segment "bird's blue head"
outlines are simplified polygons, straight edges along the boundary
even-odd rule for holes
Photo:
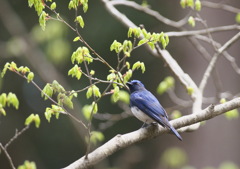
[[[126,83],[129,88],[131,93],[135,92],[136,91],[145,90],[145,88],[143,84],[138,80],[133,80],[131,81],[127,83]]]

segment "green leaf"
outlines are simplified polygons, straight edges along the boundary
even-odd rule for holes
[[[121,43],[116,41],[115,39],[114,41],[111,45],[110,47],[110,51],[116,50],[115,51],[116,53],[120,53],[122,49],[122,44]]]
[[[138,42],[138,46],[142,45],[143,44],[148,42],[150,40],[143,38],[145,39],[143,39]]]
[[[88,99],[91,97],[92,97],[93,92],[93,88],[91,87],[89,87],[86,93],[87,100]]]
[[[80,39],[80,37],[78,36],[74,38],[73,42],[79,41]]]
[[[173,148],[169,148],[164,151],[161,157],[161,163],[164,169],[165,168],[180,168],[187,163],[187,158],[188,160],[186,152],[182,149],[177,147],[171,147]]]
[[[171,119],[176,119],[181,117],[182,115],[182,113],[178,110],[174,110],[171,114]]]
[[[15,107],[15,109],[18,109],[19,107],[19,102],[17,97],[14,93],[10,92],[7,97],[7,105],[10,106],[11,105]]]
[[[32,81],[34,77],[34,73],[32,72],[30,72],[27,77],[27,79],[28,83]]]
[[[10,67],[10,63],[8,61],[4,66],[4,67],[1,73],[1,77],[3,78],[6,73],[6,72],[9,68]]]
[[[46,96],[52,97],[54,91],[53,90],[53,89],[49,83],[47,83],[43,89],[41,93],[41,96],[45,98],[43,99],[46,100],[49,98]]]
[[[46,119],[47,119],[47,120],[49,123],[53,114],[56,118],[57,119],[58,119],[61,112],[65,112],[64,111],[60,106],[56,105],[52,105],[52,107],[51,108],[47,107],[44,114]]]
[[[48,16],[45,11],[42,11],[39,17],[39,22],[42,29],[44,32],[46,25],[46,16]]]
[[[187,93],[190,95],[192,95],[194,91],[193,87],[189,86],[187,88]]]
[[[71,98],[65,95],[64,96],[63,100],[64,106],[65,104],[68,108],[73,109],[73,101],[72,103]]]
[[[187,6],[193,8],[194,6],[194,0],[187,0]]]
[[[128,38],[131,37],[132,37],[133,29],[134,28],[129,28],[128,33]]]
[[[99,97],[101,97],[101,93],[99,89],[95,84],[94,86],[93,84],[92,89],[94,96]]]
[[[117,79],[116,78],[116,74],[115,73],[111,73],[107,76],[107,80],[110,81]]]
[[[230,120],[233,119],[235,119],[239,117],[239,113],[237,109],[234,109],[225,113],[225,117]]]
[[[25,67],[22,66],[18,68],[18,72],[19,72],[24,75],[28,72],[30,72],[30,69],[29,68],[25,66]]]
[[[237,13],[235,19],[238,24],[240,24],[240,13]]]
[[[188,24],[193,27],[195,27],[196,23],[195,24],[195,20],[191,15],[188,20]]]
[[[161,95],[167,91],[168,89],[168,85],[166,81],[162,81],[162,83],[161,81],[157,88],[157,93]]]
[[[88,9],[88,3],[83,3],[83,9],[84,13],[86,13]]]
[[[104,140],[104,136],[102,132],[94,131],[91,132],[90,142],[94,144],[95,146],[97,143],[98,142],[102,142]]]
[[[195,3],[195,8],[197,11],[201,11],[201,6],[202,8],[201,1],[200,0],[196,0]]]
[[[129,93],[123,90],[121,90],[118,92],[118,96],[117,101],[121,101],[127,104],[129,104],[130,100],[130,98]],[[111,101],[113,102],[117,102],[116,101],[113,95],[111,97]]]
[[[84,28],[84,22],[82,16],[77,16],[75,20],[75,21],[79,23],[81,28]]]
[[[124,83],[127,83],[132,76],[132,70],[130,68],[125,74],[123,80],[124,78]]]
[[[224,98],[221,98],[220,103],[222,104],[227,102],[228,101]]]
[[[96,114],[98,110],[98,106],[97,103],[93,102],[92,103],[91,105],[84,105],[82,109],[82,110],[84,117],[88,120],[90,120],[91,116],[91,114]]]
[[[50,7],[52,9],[50,10],[55,10],[56,8],[56,4],[57,3],[53,2]]]
[[[143,74],[145,71],[145,66],[143,62],[137,61],[137,62],[133,64],[132,69],[133,70],[141,68]]]
[[[185,8],[187,3],[186,4],[187,0],[180,0],[180,4],[182,8]]]
[[[126,62],[127,69],[130,69],[130,63],[128,62]]]
[[[79,68],[76,64],[73,68],[68,71],[68,75],[72,75],[70,76],[75,77],[79,80],[81,78],[82,74],[80,67]]]
[[[84,105],[82,109],[83,114],[87,121],[88,119],[90,121],[91,114],[92,108],[92,106],[90,105]]]
[[[69,10],[75,8],[74,5],[73,1],[71,0],[68,5]]]
[[[132,42],[128,40],[125,40],[123,43],[122,47],[123,49],[124,54],[129,57],[130,57],[130,54],[132,50]]]
[[[5,117],[6,115],[6,113],[5,108],[4,110],[1,104],[0,105],[0,114],[4,115]]]
[[[44,114],[46,119],[47,119],[48,122],[50,122],[52,115],[52,109],[50,108],[46,108],[46,110]]]
[[[219,166],[219,169],[239,169],[239,168],[235,163],[228,161],[224,162]]]
[[[141,61],[140,68],[141,66],[142,73],[144,73],[146,69],[145,68],[145,64],[142,62]]]
[[[35,162],[33,162],[25,161],[23,165],[18,166],[18,168],[16,169],[37,169]]]
[[[90,72],[90,76],[91,74],[93,76],[95,73],[94,69],[93,71],[92,69]]]
[[[175,83],[175,81],[173,77],[171,76],[169,76],[165,78],[164,81],[166,81],[166,82],[168,86],[168,88],[174,87]]]
[[[35,120],[35,127],[38,128],[39,128],[41,122],[40,118],[38,114],[36,114],[35,117],[34,122]]]
[[[40,124],[40,118],[38,114],[34,115],[35,114],[31,114],[25,121],[25,125],[29,125],[34,122],[35,123],[35,127],[38,128],[39,128]]]
[[[117,102],[119,99],[119,91],[120,91],[118,86],[115,86],[114,89],[113,93],[111,97],[113,102]]]
[[[65,92],[65,90],[62,85],[60,85],[55,79],[52,84],[53,91],[56,92],[61,93]]]
[[[7,102],[7,94],[6,93],[2,93],[0,96],[0,105],[3,107],[5,107]]]

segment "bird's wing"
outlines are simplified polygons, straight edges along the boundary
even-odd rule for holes
[[[143,91],[132,93],[131,96],[131,105],[134,106],[138,107],[139,109],[150,117],[154,120],[159,123],[163,126],[169,128],[171,126],[168,121],[166,112],[159,102],[155,96],[148,91],[146,90],[147,91]]]

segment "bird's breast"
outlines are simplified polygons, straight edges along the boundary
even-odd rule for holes
[[[132,110],[133,115],[141,121],[145,123],[149,124],[155,121],[152,119],[138,108],[136,106],[132,106],[134,107],[131,107],[131,112]]]

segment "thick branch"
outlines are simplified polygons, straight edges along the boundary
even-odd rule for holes
[[[104,159],[120,149],[127,147],[138,142],[159,136],[161,134],[168,132],[168,130],[167,129],[160,126],[156,127],[157,126],[151,126],[146,128],[142,128],[136,131],[122,135],[118,135],[113,138],[100,147],[98,148],[88,155],[88,159],[87,160],[83,157],[79,159],[65,168],[66,169],[80,169],[87,168],[98,163],[100,161]],[[205,109],[199,112],[179,118],[170,122],[175,128],[178,128],[190,125],[213,118],[224,113],[233,109],[238,108],[240,107],[240,98],[236,98],[232,100],[223,104],[222,104],[215,106],[211,105]]]

